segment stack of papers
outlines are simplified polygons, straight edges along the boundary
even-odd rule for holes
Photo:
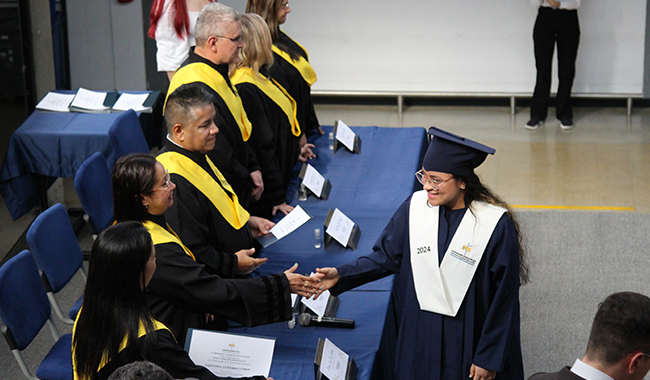
[[[47,111],[62,112],[105,113],[109,113],[113,111],[122,112],[132,109],[137,112],[146,112],[151,113],[153,104],[158,97],[159,91],[140,93],[124,93],[120,94],[114,91],[106,92],[88,90],[83,88],[79,88],[76,94],[69,94],[54,92],[49,93],[36,105],[36,109]]]
[[[108,93],[106,92],[100,92],[88,90],[83,88],[79,88],[69,108],[71,111],[93,113],[109,113],[112,108],[109,106],[105,105]]]

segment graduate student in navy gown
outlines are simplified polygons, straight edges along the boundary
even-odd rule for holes
[[[520,380],[524,377],[520,341],[519,286],[528,281],[519,228],[508,206],[481,183],[474,171],[495,149],[432,127],[429,132],[433,137],[425,156],[422,169],[415,174],[425,190],[416,192],[402,204],[378,239],[371,253],[351,263],[334,268],[320,268],[316,271],[321,278],[323,290],[329,289],[336,294],[394,273],[399,273],[393,288],[395,325],[385,327],[394,331],[395,347],[391,365],[392,379],[427,379],[436,380],[459,379],[489,380],[498,379]]]

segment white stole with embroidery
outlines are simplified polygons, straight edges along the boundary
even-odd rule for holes
[[[500,207],[482,202],[473,202],[472,207],[474,214],[470,211],[466,212],[440,264],[439,265],[438,243],[439,207],[429,207],[427,200],[427,192],[423,190],[413,194],[410,205],[409,218],[410,256],[416,294],[421,309],[453,317],[457,314],[490,238],[505,209]]]

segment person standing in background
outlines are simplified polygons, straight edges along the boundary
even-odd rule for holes
[[[215,0],[154,0],[150,14],[150,27],[148,33],[149,37],[156,40],[157,53],[156,54],[157,68],[158,72],[166,72],[170,82],[175,71],[188,56],[190,48],[195,45],[194,33],[197,17],[204,6]]]
[[[534,27],[533,37],[536,66],[537,71],[536,84],[531,104],[530,118],[525,127],[530,130],[534,130],[540,127],[547,117],[551,83],[553,53],[556,45],[558,53],[558,74],[559,82],[556,99],[556,117],[560,121],[562,130],[569,130],[574,128],[571,94],[575,73],[575,67],[580,35],[580,30],[577,10],[580,6],[580,0],[531,0],[532,4],[539,7],[538,14]]]

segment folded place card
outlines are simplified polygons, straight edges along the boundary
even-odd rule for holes
[[[326,230],[325,231],[325,247],[326,249],[333,238],[335,240],[345,247],[350,247],[356,250],[361,234],[360,228],[349,218],[337,208],[333,210],[330,208],[325,223]]]
[[[241,377],[264,376],[268,378],[272,361],[275,343],[275,338],[201,330],[189,328],[186,340],[185,349],[194,363],[205,367],[217,376],[222,377]]]
[[[116,101],[119,95],[120,94],[114,91],[107,92],[93,91],[83,88],[79,88],[70,106],[70,111],[89,113],[110,113],[112,107]]]
[[[329,179],[325,179],[313,166],[307,163],[304,163],[301,169],[299,176],[302,180],[302,184],[311,192],[317,197],[323,199],[327,200],[330,194],[332,187]]]
[[[334,132],[335,136],[333,149],[335,154],[338,149],[340,144],[342,144],[350,151],[354,153],[361,153],[361,141],[360,137],[353,132],[342,120],[337,120],[334,125]]]
[[[263,247],[266,247],[286,236],[311,219],[311,215],[300,206],[296,206],[290,213],[285,216],[272,228],[268,234],[259,236],[257,239]]]
[[[357,378],[358,369],[353,358],[339,348],[327,338],[324,340],[319,338],[316,355],[314,360],[315,380],[353,380]]]

